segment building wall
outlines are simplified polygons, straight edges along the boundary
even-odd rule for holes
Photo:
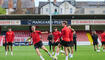
[[[84,14],[105,14],[105,7],[97,7],[95,8],[84,8]]]
[[[105,5],[103,4],[101,4],[102,2],[99,3],[102,5],[97,5],[98,2],[92,2],[94,3],[88,2],[81,2],[79,3],[74,0],[71,1],[74,2],[76,5],[71,4],[70,1],[72,0],[66,0],[60,4],[59,7],[55,7],[58,9],[58,13],[61,14],[105,14]],[[49,5],[45,5],[47,6],[43,6],[40,11],[41,13],[39,14],[48,14],[50,13],[45,11],[47,7],[49,10]],[[55,6],[51,6],[52,10],[51,12],[53,13],[55,8],[53,7]],[[69,1],[69,2],[68,3],[68,1]]]
[[[49,14],[49,4],[48,4],[44,6],[40,9],[40,14]],[[53,4],[51,4],[51,14],[54,14],[55,10],[56,8],[58,12],[58,7]]]
[[[54,10],[57,9],[57,12],[60,14],[75,14],[75,12],[76,8],[69,3],[67,2],[62,3],[59,7],[58,7],[52,4],[51,5],[51,12],[52,14],[56,11]],[[49,14],[49,4],[48,4],[44,6],[40,9],[40,14]],[[47,9],[48,9],[48,10],[47,11]]]
[[[76,14],[84,14],[84,8],[76,8],[75,13]]]
[[[59,7],[59,14],[74,14],[76,9],[76,8],[69,3],[67,2],[62,3]]]
[[[0,6],[2,6],[3,2],[3,0],[0,0]]]
[[[34,12],[35,10],[35,14],[39,14],[39,8],[37,7],[36,6]]]

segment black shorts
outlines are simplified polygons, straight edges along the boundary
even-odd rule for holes
[[[102,42],[102,45],[105,45],[105,42]]]
[[[55,46],[59,46],[57,45],[61,42],[55,42],[51,45]]]
[[[67,42],[63,40],[60,42],[61,45],[65,47],[69,47],[70,46],[70,42]]]
[[[50,40],[48,44],[50,47],[52,44],[52,42]]]
[[[74,44],[73,41],[70,41],[70,47],[73,47]]]
[[[77,41],[73,41],[73,44],[77,44]]]
[[[13,46],[13,43],[12,42],[8,42],[7,45]]]
[[[93,42],[93,45],[97,45],[98,44],[97,40],[96,42]]]
[[[35,44],[34,45],[35,50],[37,48],[41,48],[43,45],[42,41],[39,42]]]

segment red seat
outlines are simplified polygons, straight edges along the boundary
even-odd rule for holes
[[[89,41],[88,39],[88,35],[87,37],[86,32],[82,31],[77,31],[77,41]]]

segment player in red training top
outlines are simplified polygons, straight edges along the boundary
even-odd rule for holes
[[[65,21],[63,22],[62,23],[63,28],[64,27],[61,32],[62,41],[60,43],[57,48],[57,53],[56,51],[55,57],[59,54],[59,50],[61,46],[64,46],[64,48],[66,56],[66,60],[68,60],[68,50],[67,49],[69,48],[70,44],[70,40],[69,36],[70,34],[70,30],[67,26],[67,22]]]
[[[52,43],[53,47],[53,50],[52,55],[53,55],[55,51],[55,47],[58,46],[59,42],[60,44],[60,37],[61,33],[58,31],[56,27],[54,28],[53,37],[53,45]]]
[[[72,58],[73,58],[73,35],[74,29],[70,28],[72,27],[70,26],[67,27],[70,29],[70,38],[69,36],[70,40],[70,48],[71,50],[68,49],[69,53],[69,57]],[[71,51],[71,52],[70,53],[70,51]]]
[[[101,35],[101,43],[102,41],[103,52],[105,52],[105,30]]]
[[[14,39],[14,33],[10,27],[8,30],[8,32],[6,32],[6,40],[7,44],[6,49],[6,56],[8,52],[9,44],[11,47],[11,54],[13,57],[13,48],[12,47]]]
[[[35,49],[38,55],[39,57],[40,55],[41,60],[45,60],[42,56],[39,50],[39,48],[41,48],[46,52],[47,52],[50,57],[53,57],[51,55],[45,47],[42,42],[40,38],[41,34],[41,32],[36,30],[36,28],[37,27],[33,26],[31,28],[33,32],[31,33],[31,37],[26,40],[30,40],[32,38],[34,46]]]

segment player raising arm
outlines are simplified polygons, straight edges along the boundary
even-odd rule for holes
[[[41,32],[40,31],[36,31],[36,27],[34,26],[31,27],[31,28],[33,32],[31,34],[30,38],[26,39],[29,40],[32,38],[34,46],[35,49],[38,55],[39,57],[40,55],[41,60],[45,60],[42,56],[39,50],[39,48],[41,48],[46,52],[47,52],[50,57],[53,57],[51,55],[45,47],[40,39]]]

